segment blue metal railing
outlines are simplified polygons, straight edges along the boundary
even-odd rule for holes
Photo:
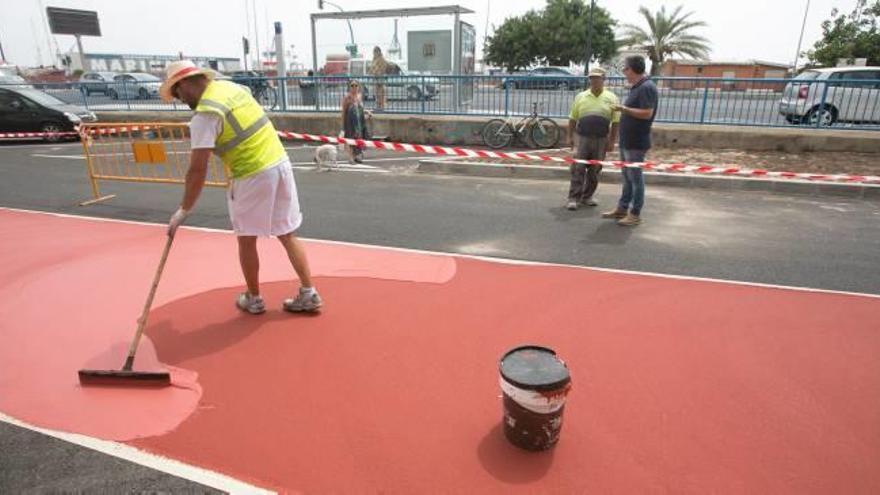
[[[840,79],[836,80],[687,78],[653,78],[660,94],[657,122],[759,126],[802,126],[880,130],[880,80]],[[366,107],[379,113],[490,116],[524,115],[530,112],[536,101],[543,115],[565,119],[576,93],[585,89],[586,81],[584,77],[480,76],[415,76],[358,77]],[[333,76],[270,78],[233,78],[235,82],[249,87],[256,98],[270,111],[297,112],[338,112],[351,77]],[[150,85],[126,83],[41,84],[39,89],[66,103],[84,106],[93,111],[138,110],[188,110],[184,104],[161,102]],[[608,77],[605,86],[623,101],[628,91],[624,78]]]

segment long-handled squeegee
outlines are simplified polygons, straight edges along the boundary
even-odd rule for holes
[[[163,387],[171,384],[170,375],[168,371],[136,371],[132,369],[138,344],[147,322],[147,317],[173,241],[173,235],[169,235],[146,302],[134,337],[130,345],[126,360],[121,370],[95,370],[83,369],[79,370],[79,380],[82,385],[127,386],[136,387]]]

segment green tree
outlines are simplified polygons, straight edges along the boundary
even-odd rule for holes
[[[807,54],[810,64],[816,66],[836,66],[839,59],[847,59],[850,63],[857,58],[867,58],[867,65],[880,65],[880,28],[877,23],[880,18],[880,0],[875,0],[871,3],[866,0],[859,0],[854,9],[849,15],[840,14],[838,8],[832,9],[831,18],[822,23],[823,36]]]
[[[507,19],[486,41],[484,57],[485,61],[491,64],[502,67],[512,72],[532,65],[536,59],[537,46],[535,42],[537,25],[540,17],[539,13],[532,10],[521,16]]]
[[[711,50],[707,39],[693,33],[693,29],[707,26],[706,22],[690,20],[694,12],[682,13],[683,6],[679,5],[670,13],[666,12],[665,6],[655,13],[643,6],[639,8],[639,12],[647,24],[647,29],[633,24],[624,24],[622,38],[617,42],[622,46],[628,46],[645,50],[652,63],[651,75],[659,74],[662,64],[668,57],[676,54],[696,58],[707,58]]]
[[[568,65],[572,63],[583,63],[586,55],[586,46],[589,29],[590,6],[582,0],[548,0],[545,8],[539,11],[532,10],[521,16],[509,18],[487,39],[485,49],[485,62],[513,71],[538,64],[557,65]],[[617,52],[614,35],[615,21],[605,9],[596,6],[593,15],[592,59],[607,63]]]

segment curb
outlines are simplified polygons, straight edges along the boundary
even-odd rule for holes
[[[728,191],[765,191],[789,194],[803,194],[819,196],[840,197],[880,200],[880,184],[856,184],[821,182],[791,179],[748,178],[725,176],[709,176],[655,172],[644,173],[646,184],[701,188]],[[497,164],[463,161],[430,159],[418,161],[417,171],[422,173],[520,179],[569,180],[570,176],[569,168],[565,166],[549,165],[525,165]],[[608,182],[621,183],[621,170],[605,168],[603,172],[604,180]]]

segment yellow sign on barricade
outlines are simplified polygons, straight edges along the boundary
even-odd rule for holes
[[[115,181],[139,183],[183,184],[190,161],[190,142],[189,129],[186,123],[97,123],[81,125],[80,132],[90,180],[94,197],[79,204],[83,206],[114,198],[115,194],[102,196],[99,187],[99,181]],[[219,159],[212,155],[205,185],[213,187],[228,187],[229,181],[227,170]]]

